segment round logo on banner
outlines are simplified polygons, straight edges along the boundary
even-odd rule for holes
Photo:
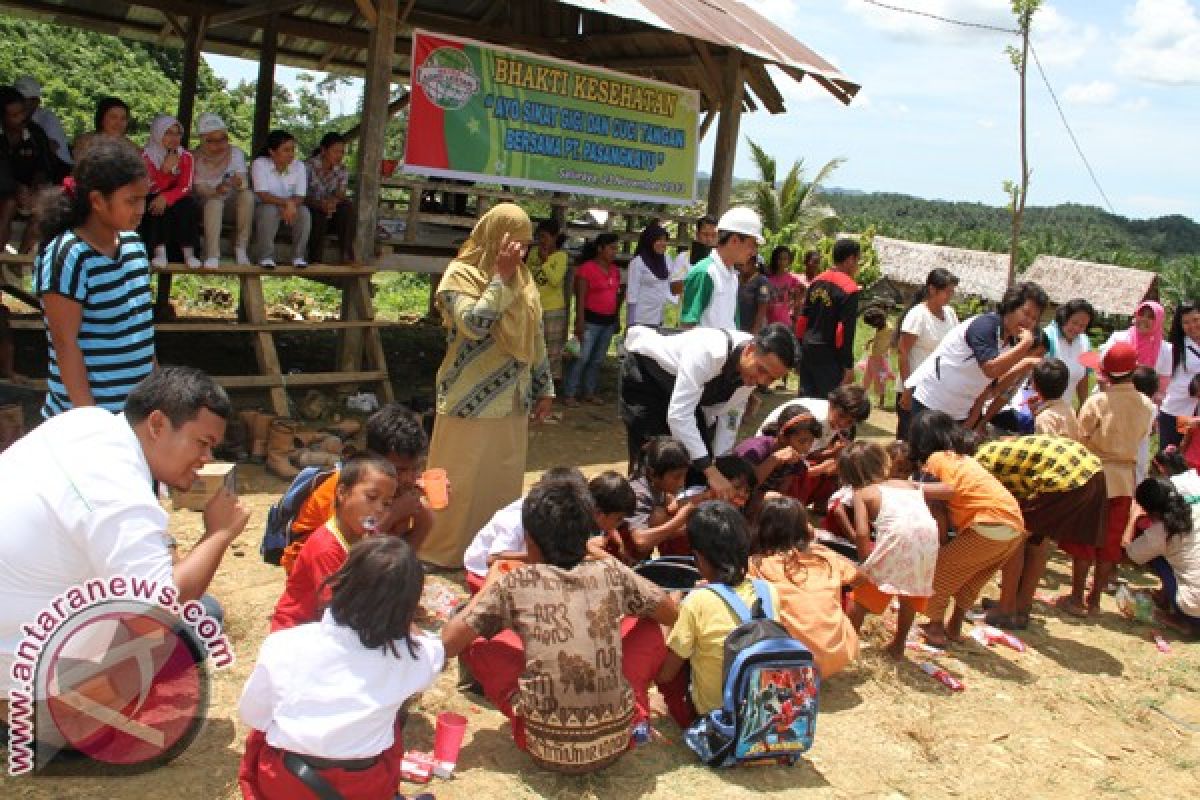
[[[206,718],[210,678],[206,669],[204,648],[176,616],[140,603],[118,602],[101,604],[70,618],[58,632],[39,667],[41,716],[36,725],[41,746],[51,743],[78,751],[99,762],[135,768],[149,768],[167,762],[185,750],[199,732]]]
[[[471,61],[461,49],[449,47],[440,47],[430,53],[417,71],[416,81],[430,102],[442,109],[454,111],[462,109],[480,89],[481,82],[475,72]]]

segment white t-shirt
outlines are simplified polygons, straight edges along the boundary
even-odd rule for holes
[[[429,687],[443,667],[445,656],[440,638],[425,634],[414,637],[416,657],[412,656],[403,640],[394,643],[398,655],[364,648],[355,630],[336,624],[327,609],[321,620],[272,633],[263,641],[258,662],[244,687],[239,706],[241,718],[248,725],[263,732],[269,745],[300,754],[329,759],[353,759],[373,757],[393,746],[395,716],[407,698]]]
[[[959,422],[966,419],[979,396],[991,382],[980,367],[1010,348],[1002,339],[1002,318],[998,313],[988,312],[962,322],[946,335],[930,357],[912,372],[905,385],[913,390],[913,397],[927,408],[944,412]]]
[[[708,426],[722,419],[714,434],[711,455],[697,426],[695,415],[707,383],[721,374],[730,356],[730,343],[734,348],[752,338],[750,334],[735,330],[727,331],[701,327],[671,335],[663,335],[645,326],[637,326],[630,329],[625,342],[627,352],[652,358],[664,371],[677,377],[667,412],[667,423],[672,435],[683,443],[696,466],[707,465],[704,460],[722,455],[732,449],[743,412],[754,387],[739,385],[727,401],[702,408]]]
[[[628,265],[626,306],[635,307],[636,319],[628,320],[628,325],[647,325],[656,327],[662,325],[664,307],[673,301],[674,297],[670,289],[671,276],[669,272],[667,279],[659,279],[644,262],[640,256],[635,256]],[[668,270],[671,265],[668,261]]]
[[[1177,582],[1176,601],[1181,611],[1189,616],[1200,617],[1200,533],[1194,525],[1192,532],[1168,537],[1162,523],[1156,523],[1134,539],[1126,549],[1126,553],[1130,560],[1138,564],[1144,564],[1159,556],[1164,557],[1173,570]],[[1196,512],[1196,506],[1192,506],[1194,517],[1199,516]]]
[[[1051,333],[1056,330],[1056,326],[1047,326],[1045,330],[1051,344],[1050,352],[1046,355],[1062,360],[1069,370],[1069,376],[1067,387],[1063,395],[1067,402],[1073,404],[1074,393],[1080,381],[1086,378],[1089,370],[1080,363],[1079,359],[1082,354],[1091,351],[1091,345],[1086,333],[1081,333],[1071,342],[1066,342],[1060,330],[1056,336]]]
[[[60,160],[69,165],[73,164],[73,160],[65,131],[60,121],[54,112],[43,106],[39,106],[30,117],[32,121],[43,129],[49,139],[58,145],[55,154]]]
[[[122,413],[116,415],[99,407],[82,407],[50,418],[0,454],[0,518],[5,522],[0,541],[0,691],[7,692],[12,685],[10,670],[14,654],[23,637],[21,625],[32,624],[60,593],[90,580],[120,575],[143,578],[162,587],[173,586],[173,569],[167,534],[168,515],[159,504],[152,487],[152,476],[138,439]]]
[[[811,451],[818,451],[828,446],[836,433],[828,423],[829,413],[829,404],[828,400],[813,398],[797,398],[781,405],[768,414],[755,435],[762,436],[766,435],[765,430],[775,425],[785,409],[795,406],[804,406],[822,426],[822,434],[813,443]]]
[[[489,568],[488,558],[505,552],[518,552],[525,553],[526,549],[522,521],[522,508],[524,497],[519,497],[507,506],[497,511],[476,535],[464,553],[464,567],[466,571],[481,577],[486,576]]]
[[[729,330],[737,330],[738,293],[739,285],[736,270],[722,261],[717,250],[713,249],[709,257],[696,264],[689,272],[690,278],[692,271],[698,270],[706,274],[712,288],[711,295],[695,323],[696,327],[719,328]],[[684,288],[685,304],[681,313],[686,314],[692,309]]]
[[[305,197],[307,190],[307,171],[303,162],[298,159],[292,161],[282,174],[277,170],[273,161],[267,156],[260,156],[253,161],[251,168],[251,176],[253,188],[256,192],[265,192],[281,198],[296,197]]]
[[[916,338],[909,353],[910,374],[931,355],[943,338],[960,323],[955,310],[949,305],[944,306],[942,320],[934,315],[926,304],[922,301],[907,312],[901,324],[900,333],[914,334]]]
[[[1184,345],[1184,357],[1177,370],[1172,375],[1168,367],[1169,379],[1165,395],[1161,405],[1161,411],[1172,416],[1190,416],[1195,414],[1197,399],[1190,396],[1188,391],[1192,378],[1200,372],[1200,344],[1185,338]],[[1164,343],[1164,346],[1170,349],[1170,345]]]

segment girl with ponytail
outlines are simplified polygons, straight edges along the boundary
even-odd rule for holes
[[[40,199],[41,242],[34,266],[33,287],[42,302],[49,347],[48,391],[42,413],[47,418],[76,407],[97,405],[115,413],[122,411],[129,392],[154,366],[154,339],[149,263],[145,247],[136,230],[145,212],[149,185],[147,170],[138,151],[122,140],[104,138],[92,144],[62,186],[45,191]]]

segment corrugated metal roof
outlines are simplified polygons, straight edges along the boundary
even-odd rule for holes
[[[559,0],[565,4],[606,15],[616,16],[718,45],[735,49],[780,67],[800,81],[806,73],[811,75],[842,102],[849,103],[860,87],[831,64],[787,32],[743,3],[732,0],[713,2],[709,0]]]

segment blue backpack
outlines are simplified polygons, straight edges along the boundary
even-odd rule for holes
[[[709,766],[724,767],[764,761],[792,764],[812,745],[817,714],[820,677],[808,647],[792,637],[774,617],[768,583],[758,579],[752,581],[757,597],[753,611],[726,585],[710,584],[707,588],[717,593],[741,621],[725,640],[723,666],[723,704],[692,724],[685,733],[685,742]]]
[[[302,469],[289,486],[278,502],[271,506],[268,512],[260,549],[264,562],[279,566],[283,552],[292,540],[292,525],[299,511],[309,496],[325,479],[337,470],[311,466]]]

